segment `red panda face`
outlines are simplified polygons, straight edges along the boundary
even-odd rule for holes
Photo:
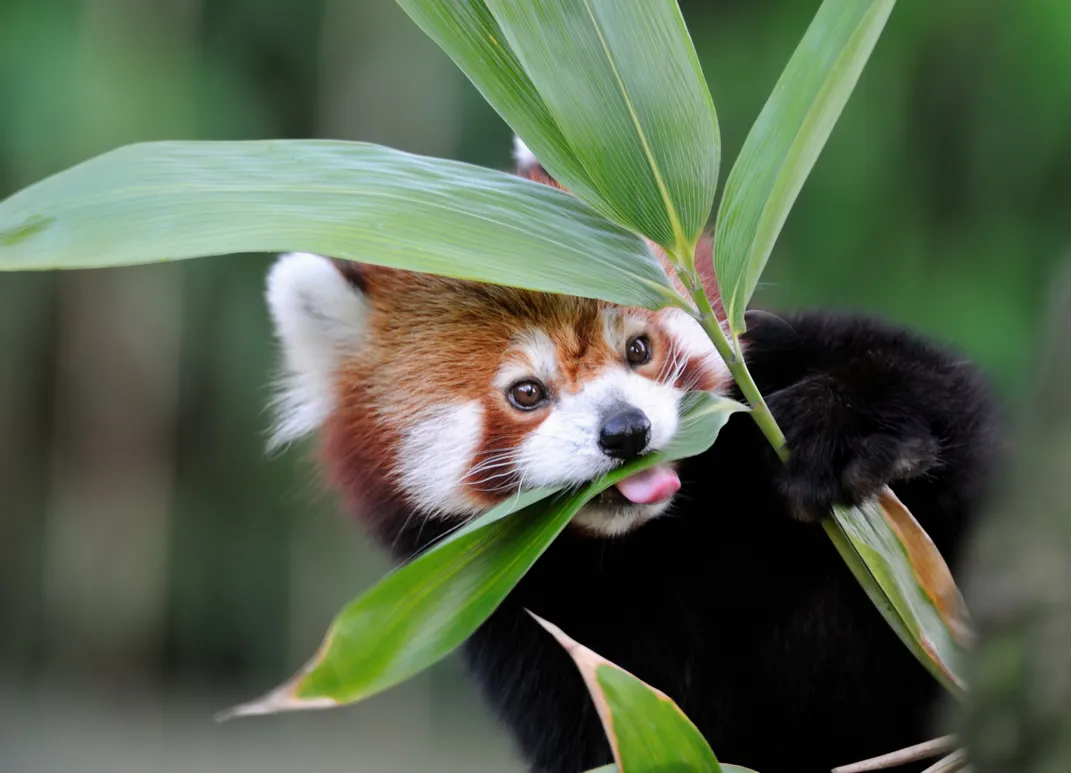
[[[374,521],[384,502],[400,503],[422,517],[471,518],[526,488],[581,485],[642,454],[664,448],[677,432],[679,401],[687,390],[719,390],[729,383],[725,368],[696,322],[679,309],[651,312],[591,300],[472,283],[301,254],[283,255],[270,272],[267,294],[287,366],[279,399],[275,442],[285,442],[320,429],[328,472],[365,518]],[[666,510],[679,484],[672,469],[662,466],[613,488],[579,513],[573,523],[602,534],[622,533]]]
[[[730,375],[697,322],[680,309],[649,310],[338,261],[307,254],[281,256],[268,277],[268,300],[285,358],[273,443],[284,443],[319,429],[327,473],[364,520],[374,522],[401,512],[422,517],[467,518],[483,512],[522,490],[541,487],[578,487],[633,458],[666,447],[677,432],[679,400],[688,390],[723,390],[730,382]],[[573,523],[597,534],[620,534],[666,511],[680,483],[673,468],[658,465],[606,491],[574,517]],[[519,140],[514,147],[519,174],[539,183],[558,186]],[[696,258],[702,272],[712,269],[709,239],[703,239]],[[718,309],[715,278],[700,276]],[[669,271],[665,255],[650,245]]]

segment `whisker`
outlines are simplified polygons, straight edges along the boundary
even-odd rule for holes
[[[471,469],[462,479],[465,480],[485,472],[509,467],[514,464],[514,460],[507,460],[497,464],[491,464]]]
[[[506,479],[517,477],[517,471],[509,470],[494,475],[481,478],[471,482],[475,485],[487,485],[492,481],[505,478]]]

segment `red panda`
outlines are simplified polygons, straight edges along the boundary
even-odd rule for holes
[[[681,309],[622,308],[602,301],[536,292],[293,253],[278,259],[268,279],[268,300],[288,359],[274,443],[286,442],[319,427],[325,439],[324,461],[333,484],[352,498],[355,512],[374,522],[384,511],[358,501],[370,492],[402,502],[421,518],[471,516],[487,510],[527,486],[581,485],[629,459],[665,447],[676,433],[680,398],[691,389],[724,392],[730,385],[730,374],[698,323]],[[667,464],[628,479],[577,516],[573,524],[607,534],[622,533],[664,511],[680,482]],[[703,239],[697,251],[700,263],[710,264],[710,239]],[[539,166],[520,167],[530,179],[549,181]]]
[[[745,414],[732,418],[710,452],[628,478],[586,506],[463,650],[466,661],[534,771],[575,773],[613,761],[599,719],[575,668],[561,649],[524,611],[529,609],[674,698],[725,760],[769,773],[813,773],[925,739],[936,686],[886,626],[813,521],[834,503],[857,504],[890,483],[943,550],[950,552],[980,502],[996,441],[994,410],[986,381],[963,358],[905,331],[865,317],[810,312],[752,317],[743,347],[751,369],[794,453],[783,466]],[[676,308],[654,312],[585,299],[486,285],[297,253],[281,256],[269,273],[266,295],[284,357],[273,442],[278,445],[318,431],[324,469],[355,515],[400,560],[453,528],[527,487],[583,484],[630,459],[664,447],[676,434],[678,402],[688,390],[701,389],[740,398],[725,366],[694,319]],[[518,140],[517,173],[543,184],[558,185]],[[710,239],[702,240],[696,264],[710,268]],[[707,274],[703,282],[716,298],[716,278]]]

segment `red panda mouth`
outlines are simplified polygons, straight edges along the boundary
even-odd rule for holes
[[[644,505],[660,504],[668,500],[680,489],[681,483],[676,471],[667,465],[656,465],[620,481],[612,488],[605,491],[597,500],[609,505],[614,499],[620,504],[628,503]]]

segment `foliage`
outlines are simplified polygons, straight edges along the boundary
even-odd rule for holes
[[[691,294],[695,312],[742,387],[758,423],[781,454],[790,453],[747,372],[737,341],[745,307],[796,195],[848,97],[893,3],[826,0],[754,128],[729,178],[716,229],[718,275],[729,278],[730,337],[716,324],[691,262],[696,239],[713,203],[719,153],[718,124],[687,33],[674,3],[661,0],[643,6],[588,2],[541,4],[537,12],[498,2],[455,4],[405,2],[405,6],[443,45],[529,145],[535,148],[580,201],[491,173],[354,144],[317,159],[323,143],[282,142],[234,146],[173,143],[137,146],[113,152],[30,187],[0,204],[0,268],[17,269],[129,264],[236,251],[302,249],[391,265],[645,305],[683,303],[651,269],[654,261],[638,236],[665,247]],[[922,539],[907,539],[885,507],[878,519],[861,510],[839,514],[827,524],[835,543],[883,614],[922,660],[947,675],[955,672],[951,656],[928,645],[953,640],[958,619],[951,619],[928,583],[945,576],[919,567],[942,564]],[[538,541],[553,537],[579,504],[556,511],[551,499],[530,513],[505,516],[488,527],[504,535],[529,522],[541,525],[517,549],[539,553]],[[529,253],[548,252],[547,263],[496,262],[487,245],[504,244],[511,218],[487,216],[492,211],[520,215]],[[537,224],[574,219],[581,246],[547,245]],[[436,240],[420,224],[439,213],[459,238]],[[459,542],[446,541],[419,559],[432,565]],[[360,179],[330,178],[340,155],[350,160],[340,171],[358,171]],[[594,264],[612,254],[615,270],[596,275]],[[524,572],[499,579],[498,599]],[[368,241],[387,217],[386,241]],[[305,690],[300,697],[312,701],[329,696]],[[480,531],[467,531],[460,539],[479,542]],[[415,660],[405,675],[435,659]],[[921,603],[926,614],[910,614],[908,608]],[[407,611],[389,603],[389,614]],[[563,77],[580,70],[585,79]]]
[[[631,474],[654,465],[701,453],[711,446],[728,417],[744,407],[733,401],[693,392],[682,405],[681,428],[667,449],[638,459],[572,493],[538,490],[513,497],[444,539],[391,574],[344,609],[334,621],[319,652],[294,678],[261,699],[233,709],[227,716],[255,714],[338,705],[360,701],[409,678],[445,656],[467,639],[487,618],[577,512],[592,497]]]

